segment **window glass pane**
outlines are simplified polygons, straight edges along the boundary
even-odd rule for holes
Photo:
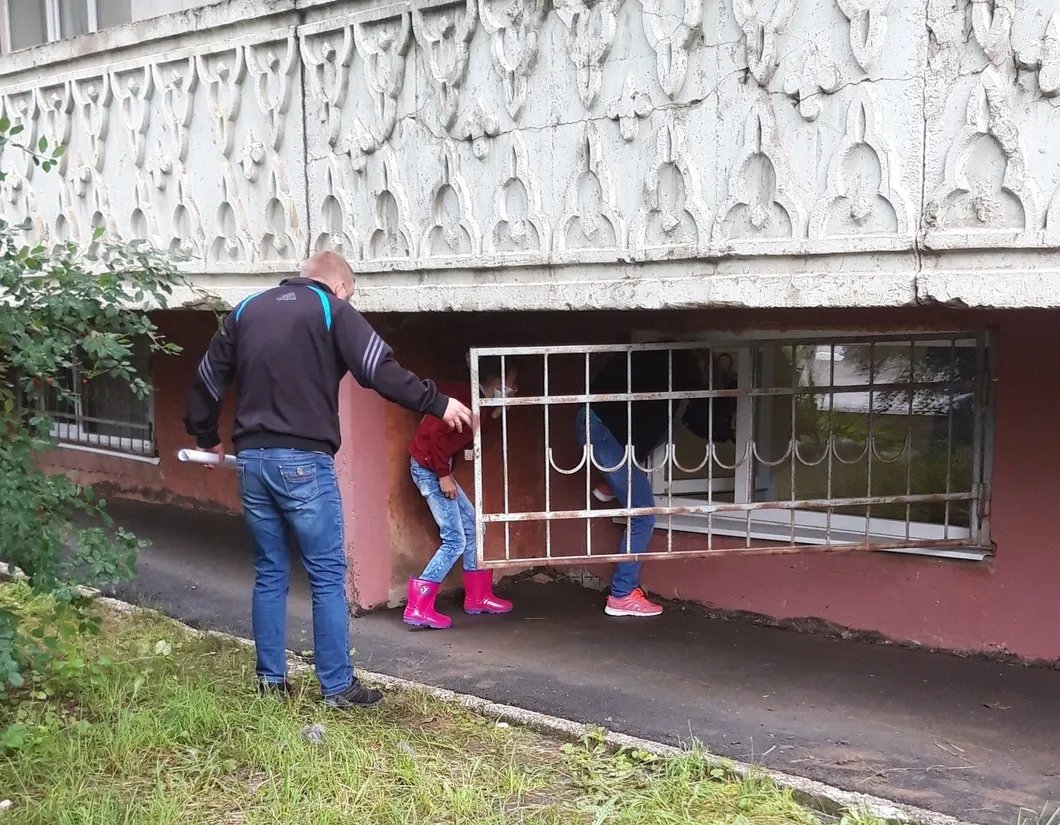
[[[132,20],[131,5],[131,0],[99,0],[99,27],[104,28],[125,24]]]
[[[800,347],[781,346],[760,348],[761,386],[783,386],[777,375],[793,375],[794,396],[763,394],[755,397],[755,501],[867,498],[889,496],[930,496],[972,492],[977,356],[975,340],[940,340],[822,343]],[[922,502],[804,508],[861,519],[860,526],[845,521],[847,528],[864,532],[864,519],[890,519],[965,528],[970,526],[969,502]]]
[[[12,49],[16,50],[40,44],[47,41],[47,33],[45,11],[45,0],[7,0],[8,5],[11,45]]]
[[[673,426],[674,464],[672,471],[673,493],[684,497],[706,500],[711,492],[713,501],[733,501],[735,470],[738,462],[735,438],[737,402],[735,396],[689,400],[675,405],[676,413]],[[738,350],[693,350],[699,362],[703,389],[720,390],[736,390],[738,385]],[[713,441],[713,456],[708,454]]]
[[[104,375],[95,378],[86,385],[82,393],[83,431],[90,436],[98,436],[95,440],[128,451],[136,441],[151,441],[150,410],[150,398],[140,398],[129,388],[127,380],[109,375]],[[137,376],[146,380],[149,376],[148,349],[145,342],[138,342],[134,347],[132,363]]]
[[[75,37],[89,32],[89,26],[88,3],[84,0],[60,0],[59,6],[60,12],[60,34],[63,39]]]

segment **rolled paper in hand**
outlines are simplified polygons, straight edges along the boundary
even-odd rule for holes
[[[215,452],[190,449],[182,449],[178,451],[177,457],[180,461],[203,464],[219,464],[220,462]],[[223,465],[230,469],[235,469],[237,465],[236,457],[232,455],[225,455]]]

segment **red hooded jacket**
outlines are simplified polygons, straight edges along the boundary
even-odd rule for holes
[[[429,469],[441,477],[451,475],[454,456],[472,446],[474,435],[472,428],[465,426],[462,432],[452,429],[441,419],[426,415],[420,422],[412,439],[407,448],[410,455],[422,466]],[[468,383],[439,385],[438,391],[446,396],[456,399],[470,408],[471,404],[470,387]]]

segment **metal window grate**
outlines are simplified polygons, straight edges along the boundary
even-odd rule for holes
[[[63,385],[48,393],[40,407],[52,419],[51,435],[61,443],[139,457],[154,457],[156,453],[153,407],[153,393],[144,398],[137,396],[126,381],[107,375],[86,379],[79,366],[74,365],[61,379]],[[149,375],[149,348],[139,340],[132,350],[132,365],[137,376]]]
[[[823,550],[937,550],[988,549],[988,354],[985,334],[949,334],[680,342],[590,346],[472,349],[472,386],[477,386],[481,358],[500,358],[502,372],[517,364],[524,390],[535,383],[541,388],[522,396],[473,399],[476,414],[499,408],[500,448],[484,457],[481,430],[474,439],[474,462],[477,542],[480,564],[488,567],[677,558],[740,553],[776,554]],[[573,422],[578,411],[606,409],[625,446],[618,461],[606,467],[591,447],[577,448]],[[637,419],[651,406],[666,422],[651,453],[636,454]],[[632,553],[631,521],[649,515],[665,537],[645,553]],[[594,388],[594,378],[607,358],[626,362],[623,387]],[[636,473],[647,474],[654,495],[651,506],[627,506]],[[593,490],[610,471],[618,499],[607,506],[594,501]],[[625,545],[618,548],[614,533],[596,534],[592,526],[603,520],[626,524]],[[675,360],[687,364],[690,357],[697,363],[696,387],[675,380]],[[501,552],[485,552],[486,525],[502,529]],[[663,369],[647,376],[638,363],[648,352]],[[585,532],[574,541],[570,523],[583,522]],[[689,425],[691,407],[698,409],[699,427]],[[582,439],[590,442],[588,414]]]

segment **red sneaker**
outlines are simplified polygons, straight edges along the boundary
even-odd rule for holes
[[[592,494],[595,499],[603,503],[614,501],[616,497],[611,491],[609,487],[606,483],[601,483],[593,489]]]
[[[625,617],[648,617],[660,615],[664,610],[661,606],[648,600],[641,589],[637,588],[624,597],[609,596],[605,608],[605,613],[610,616]]]

